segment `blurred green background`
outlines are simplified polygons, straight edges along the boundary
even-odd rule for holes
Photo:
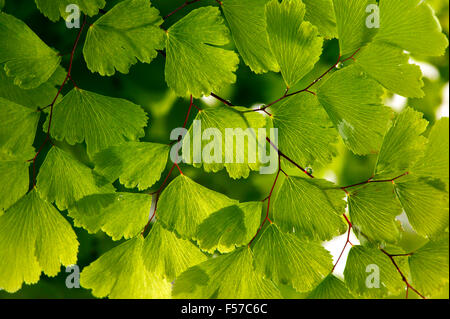
[[[147,111],[150,119],[144,140],[169,144],[169,133],[174,128],[182,126],[190,101],[178,98],[168,89],[164,79],[164,58],[160,55],[150,64],[139,63],[133,66],[128,75],[117,73],[112,77],[102,77],[97,74],[93,74],[87,69],[81,53],[84,39],[84,35],[76,52],[72,75],[78,86],[84,89],[109,96],[124,98],[140,105]],[[445,56],[431,59],[420,57],[414,57],[415,61],[420,62],[425,75],[425,88],[426,96],[422,99],[412,99],[408,101],[397,96],[386,95],[386,104],[398,111],[406,104],[422,112],[430,122],[434,122],[438,114],[448,116],[448,99],[449,59],[448,50]],[[21,19],[49,45],[64,54],[62,65],[68,67],[69,54],[78,30],[74,29],[67,29],[63,20],[53,23],[40,13],[32,0],[6,0],[4,11]],[[215,93],[231,101],[236,105],[250,107],[272,101],[280,96],[285,88],[283,82],[278,74],[255,75],[241,62],[237,75],[237,82],[223,91]],[[206,174],[200,169],[182,166],[184,173],[202,185],[242,201],[260,200],[266,197],[274,177],[254,173],[246,180],[231,180],[224,171],[214,174]],[[330,179],[342,185],[347,185],[368,179],[372,173],[375,156],[359,157],[354,155],[339,144],[339,156],[325,169],[313,172],[316,176]],[[26,285],[18,292],[12,295],[0,290],[0,298],[92,298],[90,291],[83,289],[69,289],[64,285],[67,274],[62,267],[61,273],[56,278],[48,278],[43,274],[39,283],[31,286]],[[78,264],[81,269],[118,244],[102,233],[90,235],[83,229],[75,228],[80,243]],[[297,86],[301,87],[313,80],[319,72],[336,63],[339,50],[337,40],[326,41],[323,55],[315,71]],[[449,0],[426,0],[433,6],[447,36],[449,29]],[[218,4],[213,0],[203,0],[182,10],[165,21],[162,27],[167,28],[190,11],[200,6]],[[152,4],[159,9],[163,16],[182,4],[184,0],[152,0]],[[405,235],[401,244],[407,250],[414,249],[424,241],[413,233]],[[60,145],[70,151],[86,164],[91,165],[88,160],[83,145],[76,146]],[[201,107],[218,102],[213,99],[204,99],[195,103]],[[45,136],[39,129],[34,147],[39,147]],[[301,297],[287,287],[283,291],[286,297]],[[448,286],[436,297],[448,298]],[[118,0],[107,0],[106,11],[113,6]],[[39,157],[38,166],[42,163],[47,150]],[[95,21],[96,17],[87,19],[89,24]],[[63,93],[72,87],[69,83],[64,89]],[[123,189],[120,185],[116,184],[117,189]],[[155,190],[159,187],[159,183],[154,186]],[[191,121],[197,112],[195,109]],[[43,125],[43,116],[39,125]]]

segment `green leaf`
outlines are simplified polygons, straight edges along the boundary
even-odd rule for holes
[[[345,193],[330,182],[323,180],[316,180],[297,177],[289,177],[285,179],[278,192],[273,207],[273,220],[283,231],[292,232],[299,236],[319,240],[328,240],[337,235],[344,233],[347,227],[341,215],[344,213],[346,204],[343,198]]]
[[[221,253],[225,253],[233,251],[237,247],[248,244],[255,234],[260,225],[262,206],[262,202],[248,202],[226,207],[210,215],[199,227],[196,236],[200,248],[210,253],[214,253],[217,249]]]
[[[30,163],[26,159],[16,156],[0,152],[0,192],[2,195],[0,198],[0,216],[2,211],[7,209],[24,195],[27,193],[29,186],[29,167]]]
[[[183,152],[183,161],[197,167],[203,167],[206,172],[217,172],[225,167],[230,177],[236,179],[249,176],[250,170],[255,170],[259,169],[258,138],[258,128],[265,128],[266,120],[262,115],[256,112],[252,112],[242,113],[242,111],[248,111],[248,109],[241,107],[218,106],[207,108],[198,113],[193,124],[189,129],[188,133],[190,138],[183,138],[183,148],[189,152]],[[235,135],[227,140],[228,131]],[[215,133],[210,136],[207,133]],[[196,140],[196,136],[202,139]],[[201,142],[201,150],[199,148]]]
[[[2,10],[5,4],[5,0],[0,0],[0,10]]]
[[[422,89],[424,83],[422,80],[422,73],[420,67],[414,64],[409,64],[409,59],[408,55],[404,54],[402,50],[386,43],[375,41],[367,46],[359,52],[356,58],[356,63],[370,76],[376,80],[387,89],[393,92],[406,97],[415,97],[420,98],[424,96]]]
[[[354,296],[350,292],[345,282],[335,276],[330,274],[308,295],[307,299],[354,299]]]
[[[7,75],[14,78],[14,84],[24,88],[29,89],[37,87],[48,80],[55,71],[59,64],[61,59],[57,51],[50,48],[22,21],[6,13],[0,12],[0,37],[2,40],[0,43],[0,64],[4,64],[4,69]]]
[[[114,181],[119,178],[120,183],[129,188],[133,188],[137,187],[141,191],[149,188],[155,184],[160,178],[166,166],[168,155],[170,148],[168,145],[145,142],[126,142],[119,145],[110,147],[94,155],[93,160],[95,164],[95,171],[104,176],[110,181]]]
[[[410,224],[418,234],[431,237],[439,233],[448,228],[449,222],[449,198],[448,194],[441,182],[437,183],[433,180],[422,178],[411,175],[395,182],[395,191],[408,217]]]
[[[295,288],[298,292],[306,292],[311,290],[328,275],[333,266],[330,253],[317,242],[302,241],[299,238],[292,234],[283,233],[275,224],[270,224],[256,240],[253,247],[255,262],[255,269],[259,272],[264,273],[266,277],[272,280],[277,284],[288,284]]]
[[[48,81],[33,89],[23,89],[16,85],[14,83],[13,79],[8,77],[3,69],[0,69],[0,97],[7,99],[18,104],[34,110],[48,106],[53,100],[57,92],[59,87],[63,81],[66,74],[64,68],[58,67]],[[57,100],[60,101],[61,93]]]
[[[23,283],[30,284],[38,282],[41,272],[51,277],[56,276],[60,269],[61,265],[67,266],[76,264],[77,259],[78,243],[74,232],[70,225],[51,204],[41,199],[35,188],[23,197],[0,216],[0,257],[1,261],[0,266],[0,287],[9,292],[14,292],[20,289]]]
[[[386,179],[394,178],[408,171],[412,166],[423,151],[426,143],[426,138],[420,135],[426,130],[428,123],[424,118],[422,114],[407,107],[397,116],[385,136],[380,151],[375,171],[375,175],[377,179],[388,178]]]
[[[97,180],[91,169],[72,157],[69,153],[57,147],[52,147],[40,169],[37,178],[37,182],[38,190],[41,196],[51,203],[55,202],[57,207],[61,210],[66,209],[80,199],[88,195],[102,192],[102,188],[98,184],[99,180]]]
[[[271,106],[270,110],[272,114],[273,126],[278,129],[278,145],[281,150],[297,163],[300,163],[306,167],[319,167],[328,164],[336,154],[338,150],[333,146],[337,141],[337,133],[332,124],[328,116],[319,103],[316,96],[309,94],[300,94],[287,98],[282,101]]]
[[[438,292],[445,284],[449,282],[449,242],[448,233],[438,240],[434,241],[430,241],[412,254],[409,258],[409,262],[414,288],[428,296],[432,296]]]
[[[279,72],[279,67],[269,47],[266,30],[265,13],[265,6],[268,0],[249,0],[245,1],[237,0],[223,0],[221,6],[231,31],[235,43],[238,50],[246,65],[248,65],[252,71],[258,74],[270,71]]]
[[[41,12],[53,22],[59,21],[60,17],[64,17],[68,15],[68,12],[66,12],[66,7],[71,4],[77,5],[81,11],[90,16],[98,14],[99,9],[103,8],[106,4],[105,0],[35,0],[36,5]]]
[[[184,175],[180,175],[173,180],[161,194],[158,204],[158,210],[157,217],[168,230],[174,231],[183,238],[194,238],[197,232],[198,226],[208,217],[213,213],[225,207],[233,205],[238,202],[231,199],[224,195],[206,188],[201,185],[196,183]]]
[[[317,94],[320,102],[327,112],[332,121],[339,132],[346,146],[356,154],[360,155],[372,153],[377,153],[381,145],[382,139],[385,133],[387,124],[391,114],[390,109],[382,104],[383,89],[379,84],[365,75],[354,66],[349,66],[333,74],[319,89]]]
[[[157,50],[161,50],[164,48],[165,36],[165,32],[159,27],[163,21],[159,15],[159,11],[153,7],[148,0],[128,0],[120,2],[90,26],[83,49],[83,53],[88,67],[92,72],[97,72],[103,76],[110,76],[114,74],[116,70],[122,73],[128,73],[131,65],[135,64],[138,60],[144,63],[149,63],[158,55]]]
[[[373,240],[381,242],[396,242],[399,238],[399,232],[395,217],[402,213],[402,209],[395,195],[393,187],[390,183],[371,183],[357,188],[351,191],[348,197],[349,210],[352,224],[358,230]]]
[[[88,155],[91,156],[101,150],[113,145],[119,144],[125,141],[138,139],[144,135],[143,127],[145,127],[147,122],[147,117],[142,108],[135,104],[123,99],[104,96],[91,92],[75,88],[72,90],[54,107],[51,134],[54,138],[60,141],[64,140],[71,145],[78,143],[86,142]],[[48,118],[44,126],[48,126]]]
[[[196,98],[209,95],[213,91],[217,92],[227,85],[236,82],[236,77],[234,73],[237,69],[239,61],[237,54],[232,51],[216,47],[228,44],[230,40],[230,35],[218,8],[209,6],[194,10],[170,27],[167,32],[166,52],[167,56],[165,71],[165,76],[168,86],[173,89],[178,96],[187,96],[192,95]]]
[[[346,56],[354,53],[366,44],[371,41],[376,32],[377,28],[367,28],[366,21],[370,14],[371,13],[366,11],[369,5],[376,4],[376,0],[333,0],[337,24],[338,35],[341,55]]]
[[[266,6],[266,15],[267,31],[270,47],[280,67],[283,78],[287,87],[292,87],[302,79],[305,75],[311,71],[316,63],[319,59],[322,52],[323,39],[319,35],[317,28],[309,22],[304,21],[305,11],[305,5],[299,0],[284,1],[280,3],[276,0],[272,0]]]
[[[140,233],[144,228],[149,218],[152,201],[152,196],[147,194],[129,193],[112,193],[108,194],[95,194],[84,197],[69,208],[69,216],[73,218],[75,226],[85,228],[91,233],[95,233],[101,230],[108,234],[114,240],[118,240],[122,238],[128,239],[133,237]]]
[[[442,118],[435,123],[431,130],[426,147],[423,158],[417,161],[412,170],[415,174],[429,177],[439,179],[448,185],[449,181],[449,152],[444,150],[449,150],[449,118]]]
[[[190,268],[180,275],[175,281],[172,296],[176,298],[203,299],[270,299],[281,298],[280,293],[272,282],[265,279],[254,270],[253,265],[253,256],[251,250],[247,247],[242,247],[229,254],[210,259],[196,266]]]
[[[402,49],[414,54],[430,56],[439,56],[444,54],[448,45],[448,41],[442,30],[438,20],[435,16],[432,8],[426,2],[419,0],[394,0],[390,1],[380,1],[380,20],[381,18],[380,28],[375,39],[396,45]]]
[[[40,113],[32,110],[0,97],[0,149],[4,152],[8,152],[18,154],[29,159],[33,158],[34,152],[33,144],[37,127],[39,121]]]
[[[390,294],[397,294],[405,289],[405,285],[400,275],[393,264],[387,256],[383,254],[380,250],[373,247],[357,246],[353,246],[350,251],[347,260],[346,266],[344,271],[345,281],[352,292],[367,298],[380,298]],[[377,286],[377,276],[379,280]]]
[[[141,299],[145,298],[154,299],[165,299],[170,298],[171,285],[167,280],[154,274],[149,273],[145,268],[142,257],[142,252],[144,240],[141,235],[123,243],[104,254],[98,259],[88,266],[84,268],[80,276],[80,282],[83,287],[88,289],[92,289],[92,294],[99,298],[108,297],[114,299]]]
[[[337,37],[337,30],[335,12],[334,14],[333,0],[302,0],[306,7],[305,20],[311,22],[311,24],[317,27],[319,31],[319,34],[325,38],[329,39]]]
[[[203,262],[208,258],[193,244],[187,240],[178,238],[175,234],[163,228],[158,221],[152,227],[149,233],[145,239],[143,250],[143,260],[148,272],[163,276],[169,281],[173,281],[176,277],[188,268]]]

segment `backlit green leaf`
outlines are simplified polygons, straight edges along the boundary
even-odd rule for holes
[[[90,156],[101,150],[113,145],[119,144],[124,141],[135,140],[143,136],[144,132],[143,127],[145,127],[147,122],[147,117],[145,113],[138,105],[123,99],[104,96],[91,92],[75,88],[68,93],[54,108],[53,119],[51,130],[51,135],[56,139],[62,141],[64,140],[71,145],[85,141],[87,146],[87,151]],[[44,126],[45,128],[48,124],[48,118]]]
[[[6,13],[0,12],[0,37],[2,40],[0,43],[0,64],[4,64],[4,69],[7,75],[14,78],[14,84],[19,85],[20,87],[28,89],[37,87],[48,80],[55,71],[60,62],[61,58],[56,51],[50,48],[22,21]]]
[[[306,297],[309,299],[354,299],[354,296],[350,292],[345,282],[333,275],[329,275]]]
[[[30,284],[38,282],[41,272],[51,277],[56,276],[60,270],[61,265],[67,266],[75,264],[77,260],[78,244],[75,233],[69,224],[52,205],[40,198],[35,188],[9,208],[0,218],[0,271],[0,287],[9,292],[14,292],[20,289],[23,283]]]
[[[352,292],[367,298],[380,298],[390,294],[397,294],[405,289],[405,285],[395,267],[388,257],[379,250],[373,247],[357,246],[353,246],[349,253],[344,274],[346,283]]]
[[[386,134],[379,154],[375,172],[377,179],[387,178],[388,179],[396,177],[407,172],[409,168],[413,165],[424,149],[426,141],[426,138],[421,135],[425,130],[428,124],[421,113],[414,111],[408,107],[397,116]]]
[[[6,210],[8,208],[28,192],[29,184],[29,167],[30,163],[26,159],[16,156],[1,152],[0,153],[0,194],[2,194],[0,198],[0,216],[2,210]]]
[[[110,147],[96,154],[93,159],[95,166],[95,171],[104,176],[110,181],[114,181],[119,178],[120,183],[129,188],[133,188],[137,187],[140,190],[144,190],[154,185],[155,182],[159,180],[166,166],[170,147],[168,145],[145,142],[126,142],[119,145]]]
[[[256,112],[240,113],[243,111],[248,111],[248,109],[240,107],[231,108],[227,106],[219,106],[207,108],[198,113],[194,123],[189,129],[189,137],[183,139],[183,148],[190,151],[183,152],[183,160],[187,163],[191,163],[196,167],[203,167],[206,172],[215,172],[219,171],[225,167],[230,177],[236,179],[249,176],[250,170],[255,170],[259,169],[259,156],[258,151],[259,140],[258,128],[265,128],[266,120],[262,115]]]
[[[329,273],[333,266],[331,256],[328,251],[317,242],[310,242],[302,240],[292,234],[283,233],[275,224],[270,224],[255,241],[253,248],[255,261],[255,266],[256,270],[264,274],[276,283],[292,285],[298,292],[306,292],[312,290]]]
[[[425,95],[421,88],[425,85],[422,80],[422,73],[420,67],[414,64],[409,64],[409,57],[400,49],[388,44],[377,41],[370,44],[362,50],[356,57],[356,63],[370,76],[376,80],[387,89],[393,92],[406,97],[422,97]]]
[[[338,34],[341,56],[347,56],[352,54],[369,42],[370,42],[377,30],[376,28],[368,28],[366,23],[369,16],[372,11],[368,10],[369,6],[376,4],[376,0],[333,0],[334,8],[336,17]]]
[[[116,70],[122,73],[128,73],[130,66],[136,63],[138,60],[145,63],[149,63],[157,56],[157,50],[164,49],[165,33],[159,26],[164,22],[159,15],[159,11],[152,6],[149,0],[127,0],[120,2],[90,26],[83,49],[83,53],[88,67],[92,72],[97,72],[101,75],[112,76]]]
[[[56,22],[62,17],[67,16],[72,11],[67,12],[66,9],[68,5],[73,4],[78,6],[81,11],[90,16],[96,15],[100,9],[104,7],[106,2],[105,0],[35,0],[36,5],[41,12],[52,21]]]
[[[311,71],[321,55],[323,40],[319,35],[318,29],[309,22],[304,21],[305,11],[305,5],[299,0],[294,0],[284,1],[280,3],[276,0],[272,0],[266,6],[266,15],[267,31],[270,47],[280,67],[283,78],[287,87],[292,87],[306,75],[310,71]]]
[[[266,30],[265,13],[265,6],[268,0],[249,0],[245,1],[237,0],[223,0],[221,6],[231,31],[234,41],[239,52],[244,61],[251,69],[254,73],[263,73],[269,71],[279,72],[279,67],[269,47]]]
[[[449,242],[448,233],[438,240],[429,242],[413,253],[413,255],[409,257],[409,263],[414,287],[428,296],[432,296],[438,292],[445,284],[449,282]]]
[[[307,238],[321,240],[328,240],[337,235],[344,233],[347,227],[342,217],[346,204],[343,198],[345,193],[330,182],[323,180],[315,180],[296,177],[288,177],[284,181],[278,192],[273,205],[273,221],[284,231],[289,232],[293,232],[302,238]]]
[[[167,55],[165,71],[165,78],[168,85],[178,96],[187,96],[192,95],[199,99],[202,95],[209,96],[211,92],[216,92],[227,85],[236,82],[235,72],[239,61],[238,56],[232,51],[216,47],[228,44],[230,40],[230,34],[217,7],[208,6],[194,10],[170,27],[167,32],[166,51]]]
[[[333,145],[337,142],[337,132],[334,128],[328,116],[321,106],[316,97],[310,94],[306,93],[290,97],[274,105],[270,109],[272,114],[273,126],[278,129],[278,145],[281,150],[297,163],[305,166],[303,167],[321,167],[329,163],[336,154],[337,150]]]
[[[196,236],[199,246],[204,250],[210,253],[214,253],[216,249],[222,253],[231,252],[237,247],[248,244],[255,234],[260,225],[262,206],[262,202],[248,202],[226,207],[210,215],[199,227]]]
[[[273,299],[281,297],[279,292],[273,283],[265,279],[257,272],[253,269],[253,255],[251,251],[248,247],[242,247],[229,254],[210,259],[196,266],[190,268],[180,275],[175,281],[173,292],[173,297],[178,298],[183,298],[204,299],[208,298],[219,299]]]
[[[4,152],[9,152],[17,154],[21,154],[29,159],[33,158],[34,154],[34,148],[32,147],[40,115],[40,113],[0,97],[0,149]]]
[[[380,1],[380,20],[381,18],[380,28],[375,38],[395,45],[402,49],[414,54],[433,56],[443,55],[448,45],[448,41],[446,37],[443,33],[440,25],[434,14],[433,10],[428,3],[420,0],[392,0],[388,1]]]
[[[107,252],[98,259],[82,270],[80,278],[80,283],[84,288],[91,289],[93,295],[100,298],[108,296],[113,299],[166,299],[170,297],[171,286],[169,282],[160,276],[148,272],[144,265],[142,257],[142,251],[144,240],[141,235],[123,243]]]
[[[111,193],[107,194],[95,194],[84,197],[69,208],[69,216],[73,218],[75,226],[86,228],[90,233],[95,233],[101,230],[108,234],[114,240],[118,240],[122,238],[128,239],[134,237],[143,230],[149,218],[152,201],[152,196],[147,194],[123,193]]]
[[[360,155],[378,152],[384,135],[391,112],[388,107],[383,106],[381,98],[383,94],[383,90],[379,84],[365,75],[354,66],[349,66],[333,74],[319,89],[317,94],[320,102],[327,112],[331,120],[340,134],[346,146],[351,149],[354,153]]]
[[[184,175],[180,175],[173,180],[162,193],[158,205],[157,217],[168,230],[177,232],[183,238],[193,238],[196,236],[198,227],[203,221],[213,213],[225,207],[233,205],[238,202],[231,199],[224,195],[206,188],[201,185],[196,183],[188,177]]]
[[[188,268],[205,261],[208,258],[193,244],[187,240],[179,238],[172,232],[165,229],[157,222],[152,227],[149,233],[145,239],[143,250],[143,257],[144,263],[148,271],[165,277],[169,281],[173,281],[177,276]]]
[[[382,242],[386,241],[391,242],[395,242],[399,237],[399,232],[395,217],[402,213],[402,209],[399,202],[396,197],[391,183],[371,183],[352,190],[349,195],[348,199],[351,221],[354,227],[373,240]]]
[[[37,182],[38,190],[41,196],[51,203],[55,202],[60,211],[66,209],[78,200],[88,195],[102,192],[102,188],[98,184],[96,178],[91,169],[72,157],[69,153],[57,147],[52,147],[40,169],[37,178]]]

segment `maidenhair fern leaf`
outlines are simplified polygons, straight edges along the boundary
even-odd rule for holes
[[[429,123],[424,119],[422,114],[409,108],[407,108],[397,115],[391,126],[385,136],[378,158],[375,173],[377,179],[387,178],[388,179],[396,177],[407,172],[413,165],[425,148],[426,138],[421,136]]]
[[[412,279],[416,289],[428,296],[434,296],[445,284],[449,282],[449,238],[447,233],[438,239],[430,241],[413,253],[409,258],[409,262]]]
[[[292,87],[297,83],[310,71],[311,71],[321,55],[323,40],[319,35],[317,28],[310,23],[304,20],[305,13],[306,9],[301,0],[293,0],[280,2],[277,0],[272,0],[266,6],[266,15],[267,31],[270,47],[280,67],[283,78],[287,87]]]
[[[353,189],[349,194],[348,199],[351,222],[356,229],[373,240],[381,242],[396,242],[399,238],[399,229],[395,217],[402,213],[402,209],[398,200],[395,195],[394,189],[391,183],[372,183]]]
[[[110,76],[114,74],[116,70],[122,73],[128,73],[130,66],[136,63],[138,60],[145,63],[149,63],[157,56],[157,50],[164,49],[165,33],[159,26],[164,22],[159,15],[159,11],[152,6],[149,0],[127,0],[120,2],[90,26],[84,46],[83,53],[88,67],[91,71]]]
[[[110,193],[108,194],[95,194],[84,197],[69,208],[69,216],[73,218],[75,226],[82,227],[93,233],[97,233],[100,229],[113,238],[113,240],[118,240],[122,238],[128,239],[133,237],[140,233],[144,228],[150,216],[150,210],[152,202],[152,196],[147,194],[127,193]]]
[[[230,40],[230,35],[218,8],[209,6],[194,10],[170,27],[167,32],[166,52],[167,56],[165,71],[165,78],[168,85],[179,96],[187,96],[192,95],[197,98],[209,96],[212,91],[217,92],[225,86],[236,81],[235,71],[239,62],[238,56],[232,51],[216,47],[228,44]]]
[[[443,33],[440,25],[434,14],[433,10],[428,3],[420,0],[394,0],[390,1],[380,1],[380,28],[375,39],[396,45],[402,49],[414,54],[429,56],[438,56],[443,55],[448,45],[447,37]]]
[[[363,154],[378,153],[391,113],[388,107],[382,105],[382,100],[383,90],[381,86],[354,66],[349,66],[333,74],[319,89],[317,95],[320,102],[328,114],[331,120],[340,134],[346,146],[356,154]]]
[[[270,108],[272,114],[273,126],[278,129],[278,145],[281,150],[297,163],[306,167],[321,167],[331,162],[332,158],[336,155],[337,151],[333,144],[337,143],[338,134],[328,116],[320,104],[316,96],[306,93],[293,96],[285,99],[281,102],[274,105]]]
[[[212,254],[217,250],[222,253],[232,252],[237,247],[248,244],[253,237],[260,225],[262,206],[262,202],[248,202],[226,207],[210,215],[199,227],[196,236],[199,246],[204,250]]]
[[[177,233],[183,238],[193,238],[197,235],[198,226],[208,217],[213,213],[225,207],[233,205],[238,202],[231,199],[222,194],[218,193],[196,183],[188,177],[184,175],[180,175],[173,180],[162,193],[159,201],[157,215],[158,220],[168,229]]]
[[[196,266],[190,268],[180,275],[175,281],[172,295],[176,298],[185,298],[204,299],[208,298],[221,299],[266,299],[281,298],[279,291],[271,281],[263,278],[261,274],[255,271],[253,267],[253,255],[251,251],[248,247],[243,247],[229,254],[210,259]]]
[[[355,298],[350,292],[345,282],[335,276],[330,274],[318,285],[310,293],[307,298],[310,299],[353,299]]]
[[[283,231],[292,232],[303,238],[322,240],[328,240],[337,235],[344,233],[346,229],[346,225],[341,215],[344,213],[346,204],[343,198],[345,194],[331,183],[324,180],[315,180],[296,177],[289,177],[285,179],[278,192],[273,205],[273,220]]]
[[[167,145],[155,143],[143,142],[126,142],[122,144],[110,147],[94,155],[95,171],[106,178],[111,181],[119,180],[121,184],[128,188],[133,188],[137,187],[141,191],[149,188],[155,184],[160,178],[166,166],[170,147]]]
[[[52,205],[40,198],[37,189],[33,190],[8,209],[0,218],[0,271],[0,287],[9,292],[14,292],[20,289],[23,283],[30,284],[38,282],[41,272],[49,276],[56,276],[60,269],[61,265],[67,266],[75,264],[77,260],[78,244],[75,233],[69,224]]]
[[[327,276],[333,266],[331,256],[327,250],[318,242],[303,241],[293,234],[284,233],[274,224],[270,224],[255,241],[253,248],[255,257],[255,267],[257,271],[263,273],[270,279],[279,284],[291,284],[298,292],[306,292],[310,291]]]
[[[0,194],[2,194],[0,198],[0,216],[2,210],[5,210],[27,193],[29,186],[29,163],[27,158],[0,152]]]
[[[72,4],[77,5],[80,10],[81,11],[90,16],[93,16],[97,14],[99,10],[105,6],[106,2],[105,0],[35,0],[36,5],[41,12],[52,21],[57,22],[60,18],[68,15],[67,6]]]
[[[340,54],[343,56],[347,56],[352,54],[369,42],[377,32],[377,28],[368,28],[367,21],[371,11],[369,6],[376,6],[376,0],[333,0],[334,8],[336,17],[339,43],[340,49]]]
[[[22,21],[6,13],[0,12],[0,37],[2,40],[0,43],[0,64],[4,64],[4,69],[7,75],[14,78],[14,84],[26,89],[35,88],[48,80],[55,71],[60,62],[61,58],[57,52],[49,47]]]
[[[251,69],[254,73],[263,73],[269,71],[279,72],[279,67],[269,47],[266,30],[265,13],[265,5],[270,0],[249,0],[245,1],[237,0],[223,0],[221,6],[232,33],[233,38],[237,48],[243,60]]]
[[[0,97],[0,150],[3,152],[8,152],[17,154],[21,154],[29,159],[33,158],[34,154],[34,148],[32,147],[36,132],[40,115],[41,114],[29,108],[20,105]]]
[[[138,299],[142,298],[159,299],[169,298],[171,289],[170,283],[165,279],[160,276],[148,272],[144,265],[142,257],[142,251],[144,240],[141,235],[123,243],[107,252],[98,259],[82,270],[80,277],[80,282],[83,287],[92,290],[93,295],[100,298],[108,296],[113,299]]]
[[[350,250],[344,272],[345,280],[351,291],[358,295],[368,298],[380,298],[390,294],[397,294],[406,288],[402,278],[388,257],[381,251],[375,247],[361,246],[353,246]]]
[[[230,177],[236,179],[249,176],[250,170],[258,170],[260,165],[258,149],[259,142],[259,129],[265,127],[266,121],[262,115],[256,112],[251,112],[241,113],[249,110],[238,106],[233,108],[225,106],[219,106],[205,109],[198,113],[193,124],[189,129],[188,136],[183,139],[183,157],[184,162],[192,164],[196,167],[203,167],[206,172],[215,172],[219,171],[225,167]]]
[[[147,125],[147,117],[144,111],[137,105],[124,99],[109,97],[76,88],[73,88],[59,103],[55,105],[54,110],[51,130],[51,134],[56,140],[65,141],[72,145],[85,141],[87,146],[87,151],[90,156],[101,150],[113,145],[119,144],[125,141],[136,140],[144,135],[143,127]],[[44,126],[48,126],[48,119]]]
[[[199,248],[189,241],[184,239],[178,238],[174,233],[167,230],[157,221],[152,227],[149,233],[145,239],[143,250],[143,260],[148,272],[165,277],[168,281],[172,281],[185,270],[202,262],[206,261],[207,257],[201,252]]]
[[[409,57],[400,49],[389,44],[376,41],[368,45],[359,52],[356,58],[356,63],[370,76],[376,80],[387,89],[393,92],[406,97],[413,97],[420,98],[424,96],[422,89],[424,83],[422,80],[422,73],[420,67],[414,64],[409,64]]]
[[[52,147],[40,169],[37,179],[37,184],[40,195],[48,201],[56,203],[57,207],[61,210],[66,209],[78,200],[88,195],[103,192],[102,188],[99,184],[100,179],[97,179],[92,170],[74,158],[67,152],[57,147]],[[108,186],[104,186],[105,192]]]

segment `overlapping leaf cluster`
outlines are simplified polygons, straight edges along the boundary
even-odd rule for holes
[[[262,217],[263,202],[240,202],[207,188],[182,174],[173,179],[161,193],[148,194],[167,167],[170,146],[140,141],[149,117],[138,104],[73,87],[46,113],[40,109],[51,102],[65,76],[58,52],[48,46],[23,22],[6,13],[0,12],[0,253],[0,288],[12,292],[38,281],[41,273],[54,277],[61,267],[77,263],[78,242],[70,223],[60,212],[66,211],[74,225],[95,233],[102,230],[114,240],[126,239],[83,270],[80,283],[97,297],[128,298],[283,298],[280,287],[285,284],[311,298],[383,297],[406,289],[402,278],[382,248],[392,254],[404,254],[398,244],[404,231],[396,218],[404,211],[414,231],[425,238],[424,245],[398,263],[416,289],[431,297],[448,281],[448,130],[448,117],[440,120],[429,130],[421,114],[408,108],[396,115],[382,103],[386,91],[409,97],[423,97],[420,67],[409,63],[408,54],[442,56],[448,43],[426,2],[411,0],[347,0],[222,0],[221,7],[205,6],[194,10],[165,30],[158,10],[147,0],[123,0],[90,25],[82,50],[88,69],[103,76],[128,72],[133,63],[150,63],[162,49],[166,53],[165,80],[177,96],[199,98],[235,82],[239,58],[255,73],[279,72],[291,93],[311,74],[318,74],[324,40],[338,38],[343,65],[324,80],[270,105],[270,119],[241,107],[220,106],[199,111],[197,118],[207,128],[263,128],[271,125],[279,129],[279,149],[302,166],[323,167],[338,153],[334,145],[339,137],[349,150],[359,155],[378,154],[378,160],[371,179],[353,187],[341,188],[326,180],[286,175],[276,194],[270,214],[271,222],[258,232]],[[343,216],[346,210],[362,244],[351,248],[343,279],[333,275],[333,260],[321,243],[345,232],[348,227]],[[40,119],[54,142],[35,178],[29,174],[36,151],[33,144]],[[245,178],[260,165],[246,162],[239,164],[202,163],[206,173],[226,169],[231,178]],[[65,16],[66,0],[35,2],[40,11],[54,22]],[[381,268],[381,289],[370,289],[366,284],[367,266],[374,264]],[[73,1],[86,15],[94,16],[106,1]],[[368,5],[376,5],[380,14],[380,28],[370,29],[366,27]],[[71,146],[84,144],[91,167],[74,155]],[[157,213],[148,233],[144,230],[157,202]],[[112,184],[117,181],[130,192],[118,192]],[[223,47],[233,40],[239,54]]]

